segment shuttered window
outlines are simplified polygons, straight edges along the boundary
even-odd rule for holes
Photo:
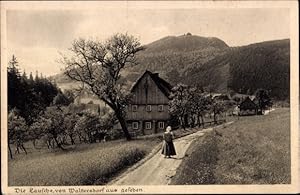
[[[151,129],[151,122],[146,122],[145,125],[146,130],[147,129]]]
[[[134,129],[138,129],[138,122],[133,122],[132,125],[133,130]]]
[[[164,110],[164,106],[162,105],[158,105],[158,111],[161,112]]]
[[[146,107],[146,111],[149,112],[151,112],[151,105],[147,105]]]
[[[164,129],[164,122],[158,122],[158,125],[159,129]]]
[[[133,112],[137,112],[137,105],[132,105],[132,110]]]

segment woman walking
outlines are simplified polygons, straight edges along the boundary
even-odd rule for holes
[[[166,129],[165,133],[163,134],[163,138],[164,142],[163,140],[162,154],[165,155],[165,159],[166,157],[170,158],[172,155],[176,155],[176,153],[175,148],[173,142],[174,136],[172,132],[171,131],[171,126],[168,126]]]

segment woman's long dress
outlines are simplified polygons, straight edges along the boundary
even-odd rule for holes
[[[163,137],[164,139],[164,141],[162,149],[162,153],[163,155],[168,156],[176,155],[175,146],[174,148],[173,140],[172,136],[174,136],[170,133],[164,133]]]

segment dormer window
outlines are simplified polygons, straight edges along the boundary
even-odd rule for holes
[[[137,112],[137,105],[132,105],[132,110],[133,112]]]
[[[162,105],[158,105],[158,111],[161,112],[164,110],[164,106]]]
[[[146,111],[149,112],[151,112],[151,105],[147,105],[146,107]]]

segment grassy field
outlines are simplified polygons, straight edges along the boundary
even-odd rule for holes
[[[135,163],[141,159],[152,150],[152,149],[160,140],[151,139],[153,140],[136,140],[128,142],[124,141],[115,141],[111,142],[79,145],[74,148],[69,148],[68,151],[59,151],[51,152],[45,149],[39,150],[30,150],[28,155],[23,154],[15,155],[16,159],[9,160],[8,167],[8,180],[9,186],[25,186],[58,185],[83,185],[104,184],[109,181],[112,177],[123,169]]]
[[[186,153],[190,156],[183,161],[176,175],[172,180],[171,184],[287,184],[291,182],[290,157],[290,110],[286,108],[279,108],[267,115],[263,116],[249,116],[241,117],[229,126],[216,129],[193,143]]]

